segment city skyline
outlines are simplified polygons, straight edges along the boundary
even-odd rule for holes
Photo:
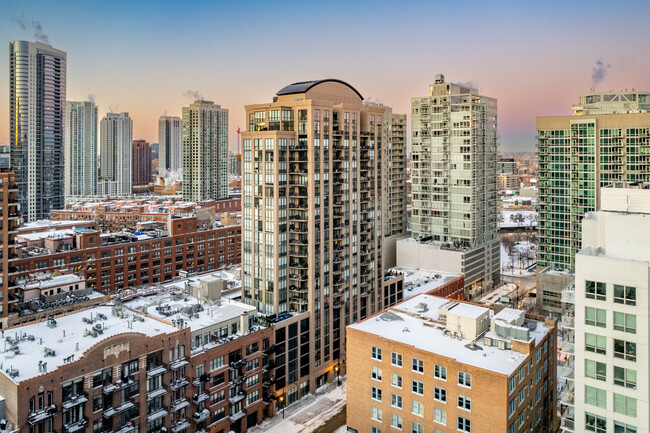
[[[632,89],[647,90],[645,73],[650,67],[650,59],[638,55],[638,43],[650,36],[650,30],[641,23],[650,5],[635,1],[619,6],[600,1],[597,7],[591,3],[528,5],[506,3],[484,5],[467,3],[459,15],[455,5],[430,5],[417,1],[396,9],[379,4],[369,8],[363,5],[334,3],[322,10],[310,5],[218,4],[195,2],[186,7],[170,3],[154,9],[146,1],[135,6],[119,3],[95,15],[67,3],[52,5],[40,1],[6,6],[0,36],[5,40],[0,80],[7,80],[8,41],[45,39],[68,54],[68,100],[87,100],[89,96],[95,98],[101,116],[110,111],[131,113],[134,120],[134,138],[157,142],[158,119],[162,114],[180,116],[182,108],[199,95],[230,110],[229,142],[234,148],[238,127],[245,128],[245,105],[255,102],[257,94],[272,94],[285,83],[308,79],[336,78],[355,83],[363,95],[391,107],[397,112],[409,112],[410,100],[439,73],[478,85],[480,93],[492,95],[499,100],[499,131],[502,151],[534,151],[536,115],[567,115],[579,94],[587,93],[594,84],[599,91]],[[333,27],[327,38],[288,32],[281,24],[289,19],[305,22],[308,28],[324,22]],[[8,104],[0,104],[0,143],[9,144]],[[391,60],[368,75],[364,70],[369,58],[381,58],[382,49],[391,52]],[[458,19],[438,20],[436,16],[449,16],[454,11]],[[585,28],[600,29],[585,40]],[[477,23],[454,32],[460,22]],[[1,87],[0,98],[8,99],[8,88]],[[635,32],[619,32],[619,28],[634,28]],[[580,40],[580,47],[572,48],[572,40]],[[239,32],[245,19],[246,32]]]

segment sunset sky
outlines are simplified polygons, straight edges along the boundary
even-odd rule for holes
[[[116,1],[104,2],[72,1],[0,1],[0,143],[9,143],[8,58],[9,42],[47,36],[51,45],[68,53],[67,100],[83,100],[93,94],[102,117],[110,108],[131,113],[134,123],[134,138],[157,142],[157,118],[164,113],[180,116],[182,107],[192,101],[185,93],[192,90],[230,110],[230,139],[234,145],[237,127],[245,128],[244,104],[270,102],[275,92],[291,82],[334,77],[350,83],[365,97],[392,106],[395,112],[410,112],[410,97],[426,95],[435,73],[443,73],[448,81],[475,83],[482,94],[498,98],[501,150],[534,150],[535,116],[570,114],[579,94],[590,91],[595,64],[601,59],[603,76],[596,86],[596,90],[650,89],[650,1],[547,1],[531,2],[405,1],[249,2],[231,1]],[[43,32],[37,35],[39,22]]]

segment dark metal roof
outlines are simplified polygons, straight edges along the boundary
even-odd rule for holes
[[[356,93],[362,101],[364,98],[357,90],[347,83],[341,80],[335,79],[323,79],[321,80],[307,81],[294,83],[287,86],[278,91],[275,95],[286,95],[304,93],[311,89],[313,87],[319,84],[326,82],[335,82],[340,83],[348,87]]]

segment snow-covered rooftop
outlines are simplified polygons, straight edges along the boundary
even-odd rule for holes
[[[42,288],[40,289],[48,288],[77,283],[81,281],[81,279],[78,275],[74,274],[66,274],[42,279],[36,282],[30,282],[25,285],[25,289]]]
[[[446,326],[438,315],[439,307],[450,303],[449,299],[421,294],[405,301],[383,312],[355,324],[350,325],[349,328],[360,330],[384,338],[413,346],[418,349],[454,359],[461,363],[511,376],[527,359],[528,355],[516,351],[485,345],[483,336],[476,341],[476,347],[471,347],[471,340],[451,336],[451,333],[445,332]],[[477,317],[487,311],[492,318],[493,311],[480,306],[459,302],[451,311],[462,316]],[[530,337],[539,342],[551,329],[539,321],[529,321]]]
[[[139,333],[150,337],[177,332],[176,328],[160,321],[119,308],[114,311],[118,315],[113,315],[113,306],[97,306],[91,309],[77,312],[55,318],[56,326],[48,326],[49,320],[4,330],[1,335],[5,341],[3,351],[0,355],[1,372],[16,384],[44,373],[40,370],[39,361],[47,364],[47,372],[52,372],[62,365],[80,359],[88,349],[105,339],[121,334],[130,333]],[[138,316],[138,320],[134,320],[134,315]]]
[[[454,279],[459,277],[459,275],[439,271],[421,270],[417,270],[409,268],[399,267],[394,267],[389,270],[390,272],[403,275],[404,277],[404,299],[408,299],[419,294],[426,294],[446,283]]]

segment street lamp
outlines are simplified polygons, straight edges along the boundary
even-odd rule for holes
[[[334,367],[337,377],[337,386],[340,386],[340,376],[339,367],[340,361],[339,364],[336,365],[335,368]]]
[[[279,398],[280,404],[281,402],[282,410],[282,417],[284,420],[285,416],[285,412],[284,397],[282,394]]]

